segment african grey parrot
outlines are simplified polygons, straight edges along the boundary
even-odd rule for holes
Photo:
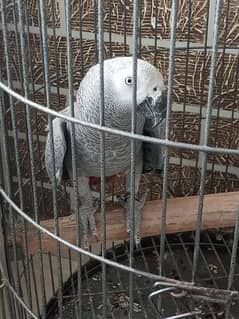
[[[104,106],[105,126],[126,131],[131,131],[132,93],[132,87],[133,81],[132,77],[133,67],[132,57],[118,57],[104,61]],[[86,247],[87,245],[88,222],[92,232],[96,235],[95,213],[96,209],[94,206],[89,181],[89,176],[100,176],[100,139],[97,130],[80,125],[75,125],[76,149],[76,161],[80,207],[80,217]],[[161,73],[148,62],[137,59],[136,133],[154,136],[158,136],[166,111],[165,99],[163,95],[164,85]],[[90,68],[80,84],[74,105],[75,118],[83,121],[100,124],[100,82],[99,63]],[[126,172],[126,191],[130,192],[130,138],[105,133],[105,167],[106,177]],[[72,178],[72,160],[70,140],[70,123],[60,118],[56,118],[52,121],[55,159],[55,177],[58,186],[65,174]],[[144,161],[146,170],[156,168],[154,164],[160,164],[162,152],[159,145],[144,143],[144,147],[142,141],[136,141],[135,150],[136,165],[135,194],[138,192]],[[45,163],[49,178],[53,181],[53,166],[50,145],[50,134],[48,133],[45,150]],[[144,204],[145,196],[143,202],[135,201],[135,239],[137,245],[140,241],[140,211]],[[130,232],[130,219],[129,198],[127,198],[125,205],[127,217],[127,231]],[[70,106],[63,110],[64,114],[70,115]]]

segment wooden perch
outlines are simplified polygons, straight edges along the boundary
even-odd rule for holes
[[[205,196],[202,223],[202,229],[215,229],[235,226],[236,216],[239,204],[239,192],[228,193],[211,194]],[[167,210],[167,220],[166,233],[173,233],[191,231],[195,230],[197,220],[198,208],[198,196],[191,196],[189,197],[168,199]],[[143,210],[141,226],[141,233],[142,237],[152,236],[160,234],[161,224],[161,200],[147,201]],[[107,240],[124,240],[128,238],[125,225],[125,213],[123,209],[118,207],[114,207],[106,212],[106,219],[107,223],[106,228],[107,236]],[[71,243],[76,243],[76,222],[68,216],[59,218],[59,222],[60,236]],[[37,232],[33,226],[27,225],[27,231],[29,251],[34,254],[38,251],[39,246]],[[47,252],[51,251],[53,254],[56,249],[56,242],[47,235],[42,232],[42,248],[43,252]],[[43,227],[54,233],[54,219],[42,221],[41,224]],[[17,234],[17,245],[21,247],[24,245],[23,232],[18,229]],[[98,233],[101,234],[101,217],[100,212],[96,212],[96,218]],[[90,240],[92,244],[95,240],[93,237]]]

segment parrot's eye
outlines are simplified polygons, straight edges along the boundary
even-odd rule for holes
[[[157,91],[157,87],[154,87],[153,90],[155,93]]]
[[[133,83],[132,78],[133,77],[126,77],[125,79],[125,83],[128,85],[132,85],[132,81]]]

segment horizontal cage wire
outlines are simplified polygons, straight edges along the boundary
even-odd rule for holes
[[[151,318],[174,319],[180,318],[233,319],[239,317],[239,169],[238,165],[239,107],[239,27],[238,23],[239,5],[236,0],[101,1],[78,0],[0,0],[0,77],[0,271],[0,318],[11,319]]]

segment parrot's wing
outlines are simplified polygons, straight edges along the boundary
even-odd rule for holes
[[[56,118],[52,121],[53,133],[54,154],[55,160],[55,176],[57,185],[60,185],[63,176],[66,172],[66,168],[64,166],[64,161],[68,148],[69,134],[67,130],[67,124],[62,118]],[[45,148],[45,164],[48,175],[52,182],[54,177],[53,156],[53,151],[51,151],[51,136],[49,131],[48,133]]]

